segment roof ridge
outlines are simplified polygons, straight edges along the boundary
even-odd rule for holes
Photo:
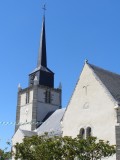
[[[86,63],[94,70],[93,66],[94,67],[100,69],[106,72],[108,72],[115,75],[120,76],[120,74],[119,74],[115,72],[113,72],[111,71],[100,67],[89,63]]]
[[[102,83],[107,90],[115,101],[120,102],[120,75],[118,74],[104,69],[91,64],[88,64],[88,65],[98,78]]]

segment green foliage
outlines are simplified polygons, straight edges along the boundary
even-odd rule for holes
[[[113,155],[114,153],[115,155],[115,146],[109,144],[109,141],[105,142],[102,140],[97,140],[97,138],[95,137],[88,137],[87,139],[83,139],[78,136],[79,137],[74,138],[66,136],[64,137],[52,136],[54,137],[49,137],[46,135],[42,136],[40,136],[26,137],[24,138],[23,143],[18,143],[14,146],[16,150],[15,157],[16,160],[19,158],[22,160],[75,160],[73,159],[80,160],[99,160],[104,157],[108,157]]]
[[[4,150],[0,149],[0,160],[6,160],[7,158],[7,160],[11,158],[12,156],[12,155],[11,151],[7,151],[8,149],[8,148],[7,146]],[[7,145],[11,146],[11,143],[10,142],[6,142],[7,144]]]
[[[5,150],[1,150],[0,148],[0,160],[5,160],[11,158],[11,152],[6,152]]]

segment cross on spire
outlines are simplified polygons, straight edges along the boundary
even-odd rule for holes
[[[46,4],[44,4],[42,10],[43,8],[44,14],[45,15],[46,8]]]
[[[46,40],[45,25],[45,15],[43,15],[42,26],[41,34],[40,43],[38,57],[37,63],[37,67],[35,69],[30,75],[29,85],[41,85],[53,88],[54,86],[54,74],[47,66],[47,60],[46,45]],[[45,4],[43,7],[44,12],[46,9]],[[34,80],[35,76],[37,76],[37,81],[35,78]]]

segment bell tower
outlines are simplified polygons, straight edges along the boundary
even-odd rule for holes
[[[40,42],[40,46],[38,55],[37,66],[29,75],[29,84],[27,88],[23,89],[19,86],[18,89],[18,98],[17,103],[16,118],[16,122],[15,133],[19,127],[20,128],[24,130],[28,130],[30,131],[34,130],[42,124],[56,109],[60,109],[61,107],[61,96],[62,90],[59,86],[59,88],[54,88],[54,74],[47,66],[47,62],[46,43],[45,24],[45,16],[44,14],[42,24],[42,28]]]

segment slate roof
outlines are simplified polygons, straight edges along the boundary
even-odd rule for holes
[[[45,27],[45,16],[43,16],[42,29],[41,34],[40,47],[39,51],[38,62],[37,66],[39,67],[41,65],[45,67],[47,67],[47,63],[46,52],[46,40]]]
[[[92,69],[94,72],[102,82],[111,94],[115,100],[119,103],[120,103],[120,75],[109,71],[96,66],[91,64],[88,64]]]
[[[48,72],[54,74],[48,67],[47,69],[47,60],[46,45],[46,38],[45,23],[45,14],[43,17],[42,26],[41,37],[40,41],[40,45],[38,57],[37,68],[34,69],[30,74],[31,74],[40,70],[43,71]]]
[[[56,111],[51,111],[47,113],[47,114],[42,121],[43,122],[44,122]]]
[[[37,135],[37,133],[33,131],[23,130],[21,130],[24,135],[24,136],[29,137],[34,136],[32,135]]]
[[[65,109],[59,109],[57,110],[43,123],[37,130],[38,135],[41,135],[45,133],[46,132],[50,134],[57,135],[61,135],[62,134],[61,127],[61,120],[65,111]]]
[[[35,72],[39,71],[39,70],[47,72],[54,74],[49,68],[41,66],[40,66],[36,68],[28,75],[30,75]]]

